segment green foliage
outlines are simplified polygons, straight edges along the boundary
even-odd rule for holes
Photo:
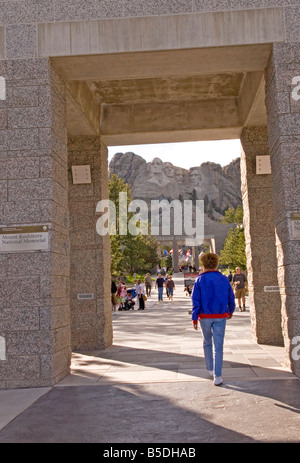
[[[229,208],[225,211],[224,216],[221,220],[221,223],[237,223],[242,224],[243,222],[243,210],[242,206],[238,206],[235,210],[234,208]]]
[[[246,269],[246,264],[245,241],[245,236],[243,227],[241,225],[234,228],[230,229],[226,238],[223,249],[220,254],[220,264],[227,266],[232,270],[238,267],[244,270]]]
[[[129,233],[125,235],[120,235],[119,211],[119,192],[127,193],[127,208],[132,199],[131,189],[124,181],[114,174],[109,181],[109,199],[115,204],[116,210],[116,225],[117,233],[110,236],[111,248],[111,275],[116,276],[147,272],[157,265],[158,261],[157,249],[158,245],[156,239],[151,237],[150,234],[146,235],[139,234],[134,236]],[[134,216],[134,213],[125,211],[127,220]]]
[[[242,225],[243,221],[243,210],[242,206],[238,206],[236,209],[232,208],[228,208],[225,212],[225,214],[220,223],[232,223],[241,224],[236,227],[229,230],[227,237],[225,241],[223,249],[220,254],[220,264],[228,267],[233,270],[238,266],[239,267],[244,270],[246,269],[245,237],[244,229]]]

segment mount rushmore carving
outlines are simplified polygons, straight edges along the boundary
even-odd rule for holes
[[[149,200],[152,199],[166,199],[170,200],[177,199],[181,200],[190,199],[204,199],[205,211],[211,219],[218,220],[223,215],[225,210],[229,207],[235,208],[242,204],[240,172],[240,159],[238,158],[223,168],[218,164],[211,162],[206,162],[198,166],[187,169],[175,166],[169,162],[163,162],[160,158],[156,157],[150,162],[146,162],[142,157],[131,152],[125,153],[116,153],[113,157],[109,165],[109,169],[110,175],[115,174],[122,178],[130,185],[133,198]]]

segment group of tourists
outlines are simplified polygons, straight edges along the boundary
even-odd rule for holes
[[[119,278],[118,279],[117,284],[113,279],[111,282],[111,294],[112,310],[114,314],[118,311],[134,309],[135,303],[134,299],[136,296],[138,301],[139,305],[138,310],[145,310],[145,302],[147,298],[145,294],[145,286],[140,279],[134,281],[134,288],[126,288],[126,283]]]
[[[213,379],[216,386],[222,385],[223,348],[225,333],[226,323],[232,316],[235,310],[235,299],[237,299],[240,311],[245,311],[245,294],[247,283],[246,277],[238,266],[234,275],[230,273],[228,277],[218,271],[219,257],[216,253],[204,253],[200,258],[202,268],[200,273],[194,284],[191,296],[192,304],[192,321],[194,329],[197,330],[200,324],[203,336],[203,344],[206,366],[208,373]],[[150,297],[153,283],[150,273],[147,273],[143,282],[140,279],[135,282],[135,292],[138,299],[139,306],[139,310],[145,310],[145,300]],[[158,291],[158,302],[163,301],[164,289],[168,298],[172,301],[175,287],[172,275],[166,275],[164,278],[160,272],[155,281],[155,287]],[[112,281],[112,302],[114,313],[119,302],[119,311],[128,303],[127,299],[128,293],[125,283],[119,279],[118,286]]]
[[[134,280],[134,287],[127,289],[124,281],[119,277],[116,282],[112,279],[111,286],[111,295],[112,309],[113,313],[124,310],[134,309],[135,303],[134,299],[136,296],[138,303],[138,310],[145,310],[145,303],[148,297],[151,297],[153,282],[152,277],[148,271],[143,281],[140,279]],[[158,291],[158,300],[159,302],[163,301],[163,297],[164,289],[167,298],[172,301],[174,296],[175,284],[171,274],[167,274],[165,277],[159,274],[155,281],[155,287]]]
[[[175,288],[175,284],[172,278],[172,274],[167,274],[165,278],[160,273],[157,278],[155,283],[155,287],[158,291],[158,301],[161,302],[163,301],[163,293],[165,288],[166,295],[169,300],[173,300],[173,297]]]

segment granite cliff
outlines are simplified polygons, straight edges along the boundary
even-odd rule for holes
[[[212,162],[207,162],[189,169],[180,168],[168,162],[164,162],[158,157],[147,163],[142,157],[131,152],[125,153],[116,153],[113,157],[109,165],[109,175],[116,174],[131,186],[133,198],[147,200],[164,198],[169,200],[176,199],[182,200],[187,199],[203,199],[204,201],[206,214],[213,220],[219,220],[227,208],[231,207],[235,208],[242,204],[240,170],[240,159],[238,158],[225,167]]]

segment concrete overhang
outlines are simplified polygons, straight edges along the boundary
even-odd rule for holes
[[[65,56],[52,58],[53,63],[65,81],[92,81],[99,82],[103,81],[136,79],[184,76],[199,76],[204,75],[262,71],[266,67],[272,48],[272,44],[262,44],[258,45],[242,45],[229,47],[223,46],[219,47],[153,51],[134,53],[115,53],[96,55]]]
[[[257,45],[139,53],[132,53],[81,57],[64,57],[52,59],[53,63],[67,83],[68,93],[68,129],[70,134],[101,134],[104,143],[108,145],[117,145],[239,138],[242,128],[247,125],[266,125],[264,73],[272,48],[270,44]]]
[[[67,22],[42,23],[38,25],[38,57],[45,57],[91,55],[114,53],[137,52],[171,50],[242,45],[280,42],[285,40],[284,9],[280,7],[269,8],[237,10],[217,12],[185,14],[153,16]]]
[[[82,55],[76,55],[73,46],[71,56],[55,56],[51,58],[54,65],[67,83],[68,91],[68,130],[70,134],[99,134],[106,145],[117,145],[239,138],[243,127],[251,125],[266,125],[264,73],[272,48],[272,43],[239,44],[232,46],[212,46],[211,40],[208,47],[196,48],[167,49],[132,52],[122,52]],[[267,9],[275,13],[275,28],[278,40],[282,40],[279,24],[280,15],[276,9]],[[269,27],[263,38],[268,42],[271,36]],[[260,12],[257,17],[266,18],[265,14]],[[111,45],[106,51],[113,49]],[[219,22],[222,16],[217,16]]]

